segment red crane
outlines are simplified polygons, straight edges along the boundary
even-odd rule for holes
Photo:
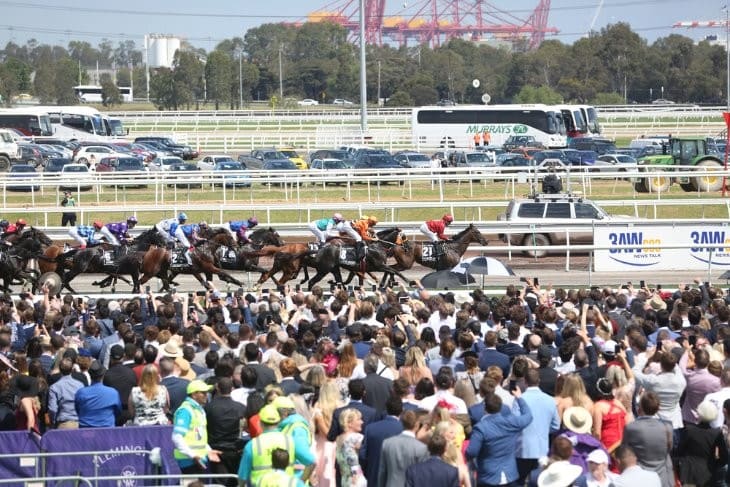
[[[392,15],[385,15],[386,0],[365,0],[365,36],[368,43],[381,45],[387,38],[401,45],[407,45],[411,40],[419,44],[426,43],[436,46],[452,38],[466,38],[472,40],[482,40],[490,36],[496,39],[513,42],[527,40],[528,48],[537,48],[544,39],[546,34],[556,34],[558,29],[547,26],[551,0],[540,0],[531,15],[525,19],[520,18],[486,0],[417,0],[410,5],[405,1],[402,10]],[[359,19],[359,8],[360,0],[335,0],[308,16],[309,21],[331,21],[344,26],[350,33],[350,37],[354,40],[360,38]]]

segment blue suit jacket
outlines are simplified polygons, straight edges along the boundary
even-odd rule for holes
[[[459,487],[459,478],[458,469],[446,463],[439,458],[431,456],[427,460],[408,467],[406,471],[406,487],[422,487],[426,486],[451,487]]]
[[[510,365],[510,357],[494,349],[484,349],[479,356],[479,366],[481,370],[486,371],[489,366],[495,365],[501,368],[504,377],[509,377]]]
[[[497,485],[501,482],[502,473],[505,474],[507,482],[513,482],[518,479],[518,474],[515,453],[515,449],[522,430],[532,421],[532,415],[525,401],[521,398],[517,398],[516,402],[520,409],[520,415],[510,414],[495,414],[486,416],[474,427],[470,441],[466,451],[467,458],[476,459],[478,483]]]
[[[363,423],[363,430],[365,430],[366,426],[381,419],[382,415],[375,410],[375,409],[360,402],[351,401],[350,403],[345,406],[336,409],[333,413],[331,427],[327,435],[328,441],[335,441],[342,432],[339,422],[339,416],[346,408],[354,408],[361,412]]]
[[[364,471],[369,485],[376,485],[378,479],[379,463],[383,443],[386,439],[397,435],[401,433],[403,429],[402,424],[399,420],[391,416],[387,416],[383,419],[375,422],[368,425],[364,432],[364,438],[359,453],[360,464]]]
[[[514,343],[509,342],[502,345],[498,345],[497,348],[498,351],[508,356],[511,362],[516,356],[528,354],[523,347],[519,345]],[[506,378],[509,375],[505,375]]]

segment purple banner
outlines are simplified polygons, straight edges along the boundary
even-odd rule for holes
[[[173,447],[171,439],[172,426],[152,426],[150,427],[130,427],[48,431],[41,439],[41,449],[47,452],[107,451],[116,452],[98,455],[49,457],[46,461],[46,475],[50,477],[70,475],[82,475],[86,477],[99,476],[122,476],[124,480],[99,482],[99,487],[131,487],[156,484],[154,481],[136,480],[136,475],[179,474],[179,469],[173,457]],[[140,453],[156,447],[160,448],[161,465],[157,467],[150,462],[146,453]],[[63,485],[60,481],[54,485]]]
[[[16,456],[8,458],[0,458],[0,478],[5,479],[29,477],[36,477],[36,465],[40,476],[41,466],[38,459],[35,455],[40,452],[40,438],[36,435],[23,431],[2,431],[0,434],[0,454],[12,454]],[[13,486],[23,486],[22,481],[15,484],[3,484]]]

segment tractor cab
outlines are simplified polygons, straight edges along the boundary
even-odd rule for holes
[[[698,156],[703,156],[707,154],[706,140],[702,139],[693,139],[670,139],[668,150],[669,155],[671,155],[675,165],[688,166],[692,166],[696,164],[696,160]]]

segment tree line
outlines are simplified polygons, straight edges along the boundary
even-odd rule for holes
[[[646,103],[661,96],[677,102],[719,104],[725,101],[726,52],[724,47],[707,41],[697,42],[676,33],[649,43],[624,23],[616,23],[569,44],[556,40],[545,40],[537,50],[513,49],[457,39],[435,48],[425,45],[402,47],[369,45],[367,49],[367,99],[374,104],[378,97],[391,106],[429,105],[445,98],[460,103],[480,103],[483,93],[489,93],[493,103],[547,103],[574,102],[595,104]],[[359,51],[349,40],[347,31],[339,25],[324,22],[299,25],[267,24],[248,30],[245,36],[223,40],[210,53],[183,42],[170,68],[150,70],[149,97],[158,109],[191,109],[202,101],[215,104],[216,108],[235,108],[251,100],[269,100],[274,106],[309,97],[325,104],[337,98],[359,101]],[[146,76],[142,52],[131,39],[114,46],[106,39],[95,47],[85,41],[71,41],[66,47],[29,41],[23,46],[10,42],[0,52],[0,97],[7,104],[19,93],[30,93],[46,104],[75,104],[74,85],[87,83],[91,69],[114,69],[118,86],[134,85],[135,97],[147,98]],[[121,100],[110,75],[101,76],[105,105],[117,105]]]

